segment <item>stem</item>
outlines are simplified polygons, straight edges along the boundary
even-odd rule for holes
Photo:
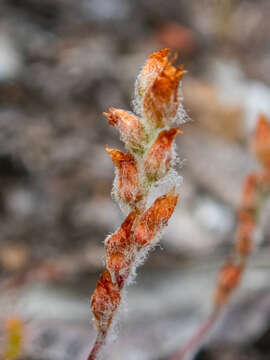
[[[98,333],[96,339],[89,356],[87,360],[96,360],[105,342],[107,334],[107,331],[101,331],[99,332]]]
[[[214,324],[220,312],[220,309],[216,307],[212,312],[207,320],[197,331],[191,338],[184,346],[181,350],[174,355],[170,360],[184,360],[186,357],[186,355],[190,354],[195,351],[199,347],[203,340],[209,332]]]

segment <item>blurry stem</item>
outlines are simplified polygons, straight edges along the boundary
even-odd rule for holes
[[[185,360],[187,355],[191,356],[198,347],[209,333],[216,321],[220,313],[221,308],[216,306],[204,324],[200,327],[179,352],[178,352],[169,360]]]
[[[90,354],[87,360],[95,360],[97,359],[99,354],[100,354],[101,349],[103,346],[105,342],[107,334],[107,331],[99,331],[97,335],[96,339]]]

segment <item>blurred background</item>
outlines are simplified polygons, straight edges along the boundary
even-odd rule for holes
[[[217,273],[232,247],[243,180],[247,174],[257,169],[258,165],[249,150],[249,141],[259,112],[270,115],[270,2],[266,0],[166,0],[0,0],[0,185],[0,346],[5,347],[5,322],[12,317],[23,322],[23,346],[18,359],[31,360],[82,360],[86,358],[95,335],[89,304],[89,300],[104,265],[104,237],[120,225],[122,215],[110,196],[114,172],[112,163],[104,149],[105,145],[122,147],[116,130],[108,125],[101,113],[112,106],[130,110],[136,76],[149,54],[164,46],[177,51],[188,72],[183,81],[184,106],[192,121],[182,126],[185,134],[178,137],[178,152],[183,161],[180,172],[184,179],[179,204],[161,243],[138,271],[137,283],[130,287],[118,330],[118,339],[109,346],[107,358],[111,360],[167,360],[190,336],[210,312]],[[255,250],[242,284],[224,315],[197,356],[195,360],[262,360],[270,357],[270,325],[269,244],[270,226],[265,213],[259,227]]]

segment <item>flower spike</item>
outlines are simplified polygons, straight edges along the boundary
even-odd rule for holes
[[[172,186],[172,190],[167,194],[157,197],[149,208],[147,208],[151,196],[149,192],[152,186],[156,186],[158,181],[166,182],[166,175],[175,164],[175,154],[173,143],[176,135],[182,132],[175,127],[170,128],[173,121],[180,122],[177,118],[178,110],[181,106],[178,91],[181,78],[185,71],[180,67],[174,67],[175,56],[169,61],[170,49],[164,49],[156,52],[149,57],[139,76],[136,84],[137,104],[137,112],[141,117],[129,112],[111,107],[108,112],[104,113],[108,120],[110,125],[118,128],[121,137],[128,151],[124,152],[106,147],[107,151],[116,167],[116,175],[114,185],[114,195],[124,213],[128,210],[129,214],[118,229],[105,240],[106,256],[106,268],[97,284],[96,289],[92,297],[91,306],[97,330],[97,337],[90,354],[87,360],[96,360],[99,356],[120,305],[123,291],[134,274],[138,261],[145,257],[145,252],[157,242],[163,229],[167,226],[177,204],[178,196],[175,192],[175,187],[179,182],[179,177],[175,171],[168,181]]]
[[[244,181],[241,205],[238,216],[239,220],[235,235],[235,243],[230,256],[220,270],[214,295],[214,302],[212,311],[205,323],[189,340],[178,353],[173,356],[171,360],[183,360],[201,345],[206,335],[210,330],[216,321],[222,310],[224,308],[239,285],[246,267],[248,259],[251,254],[255,231],[262,211],[267,200],[270,196],[270,124],[264,115],[260,115],[257,120],[257,124],[253,138],[251,143],[251,147],[263,167],[258,172],[249,174]]]

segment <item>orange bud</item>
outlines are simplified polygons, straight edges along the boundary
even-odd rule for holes
[[[130,237],[132,228],[136,217],[136,212],[134,211],[135,212],[131,212],[122,224],[120,228],[113,234],[107,238],[105,242],[105,246],[107,251],[109,255],[113,253],[122,253],[129,250],[130,245],[131,241]]]
[[[107,253],[107,261],[106,259],[107,267],[112,275],[114,273],[115,280],[120,290],[123,285],[124,279],[128,277],[129,273],[129,266],[131,259],[132,252],[131,249],[131,233],[132,229],[137,213],[135,212],[131,212],[122,224],[120,228],[105,241],[105,245]]]
[[[106,150],[110,155],[118,170],[118,183],[117,194],[121,200],[133,206],[138,200],[140,200],[141,196],[139,188],[139,177],[137,164],[135,158],[130,152],[124,153],[119,150],[115,149],[110,149],[106,146]]]
[[[168,58],[170,54],[170,50],[166,48],[158,51],[150,55],[143,68],[141,72],[137,81],[136,87],[136,91],[137,95],[142,99],[145,94],[145,93],[152,85],[155,80],[160,74],[164,68],[168,61]]]
[[[147,155],[145,163],[145,172],[149,179],[153,180],[157,180],[161,178],[166,175],[166,174],[170,168],[171,155],[172,145],[173,141],[177,134],[182,133],[181,131],[175,128],[168,130],[164,130],[160,132],[156,140],[151,147]]]
[[[167,194],[156,199],[152,206],[142,215],[136,228],[135,229],[133,238],[135,243],[141,246],[149,245],[156,235],[167,225],[168,221],[173,213],[179,196],[174,194],[174,189]]]
[[[117,309],[121,301],[121,297],[116,285],[113,284],[110,273],[106,268],[101,276],[100,280],[98,281],[97,286],[93,294],[91,301],[91,306],[95,319],[98,329],[102,331],[107,330],[111,323],[112,318],[114,313]]]
[[[162,127],[166,124],[172,122],[177,115],[177,113],[179,106],[179,102],[178,91],[179,83],[182,77],[186,72],[181,65],[176,67],[173,64],[176,58],[176,55],[169,61],[167,60],[166,64],[161,72],[155,79],[152,85],[146,92],[143,101],[143,112],[148,122],[153,124],[156,127]]]
[[[120,109],[116,109],[112,107],[109,109],[110,113],[103,113],[109,120],[109,124],[118,127],[121,134],[122,138],[126,145],[134,150],[139,150],[139,151],[143,150],[143,144],[145,140],[145,136],[142,123],[138,117],[130,113]]]
[[[243,266],[241,265],[235,265],[229,261],[228,261],[221,270],[219,276],[218,283],[215,296],[216,302],[217,305],[220,306],[224,304],[228,299],[228,298],[233,290],[237,287],[241,279],[241,277],[243,270]]]
[[[257,158],[265,167],[270,168],[270,124],[262,113],[258,118],[257,126],[255,131],[253,140],[251,145],[253,150],[257,157]]]

